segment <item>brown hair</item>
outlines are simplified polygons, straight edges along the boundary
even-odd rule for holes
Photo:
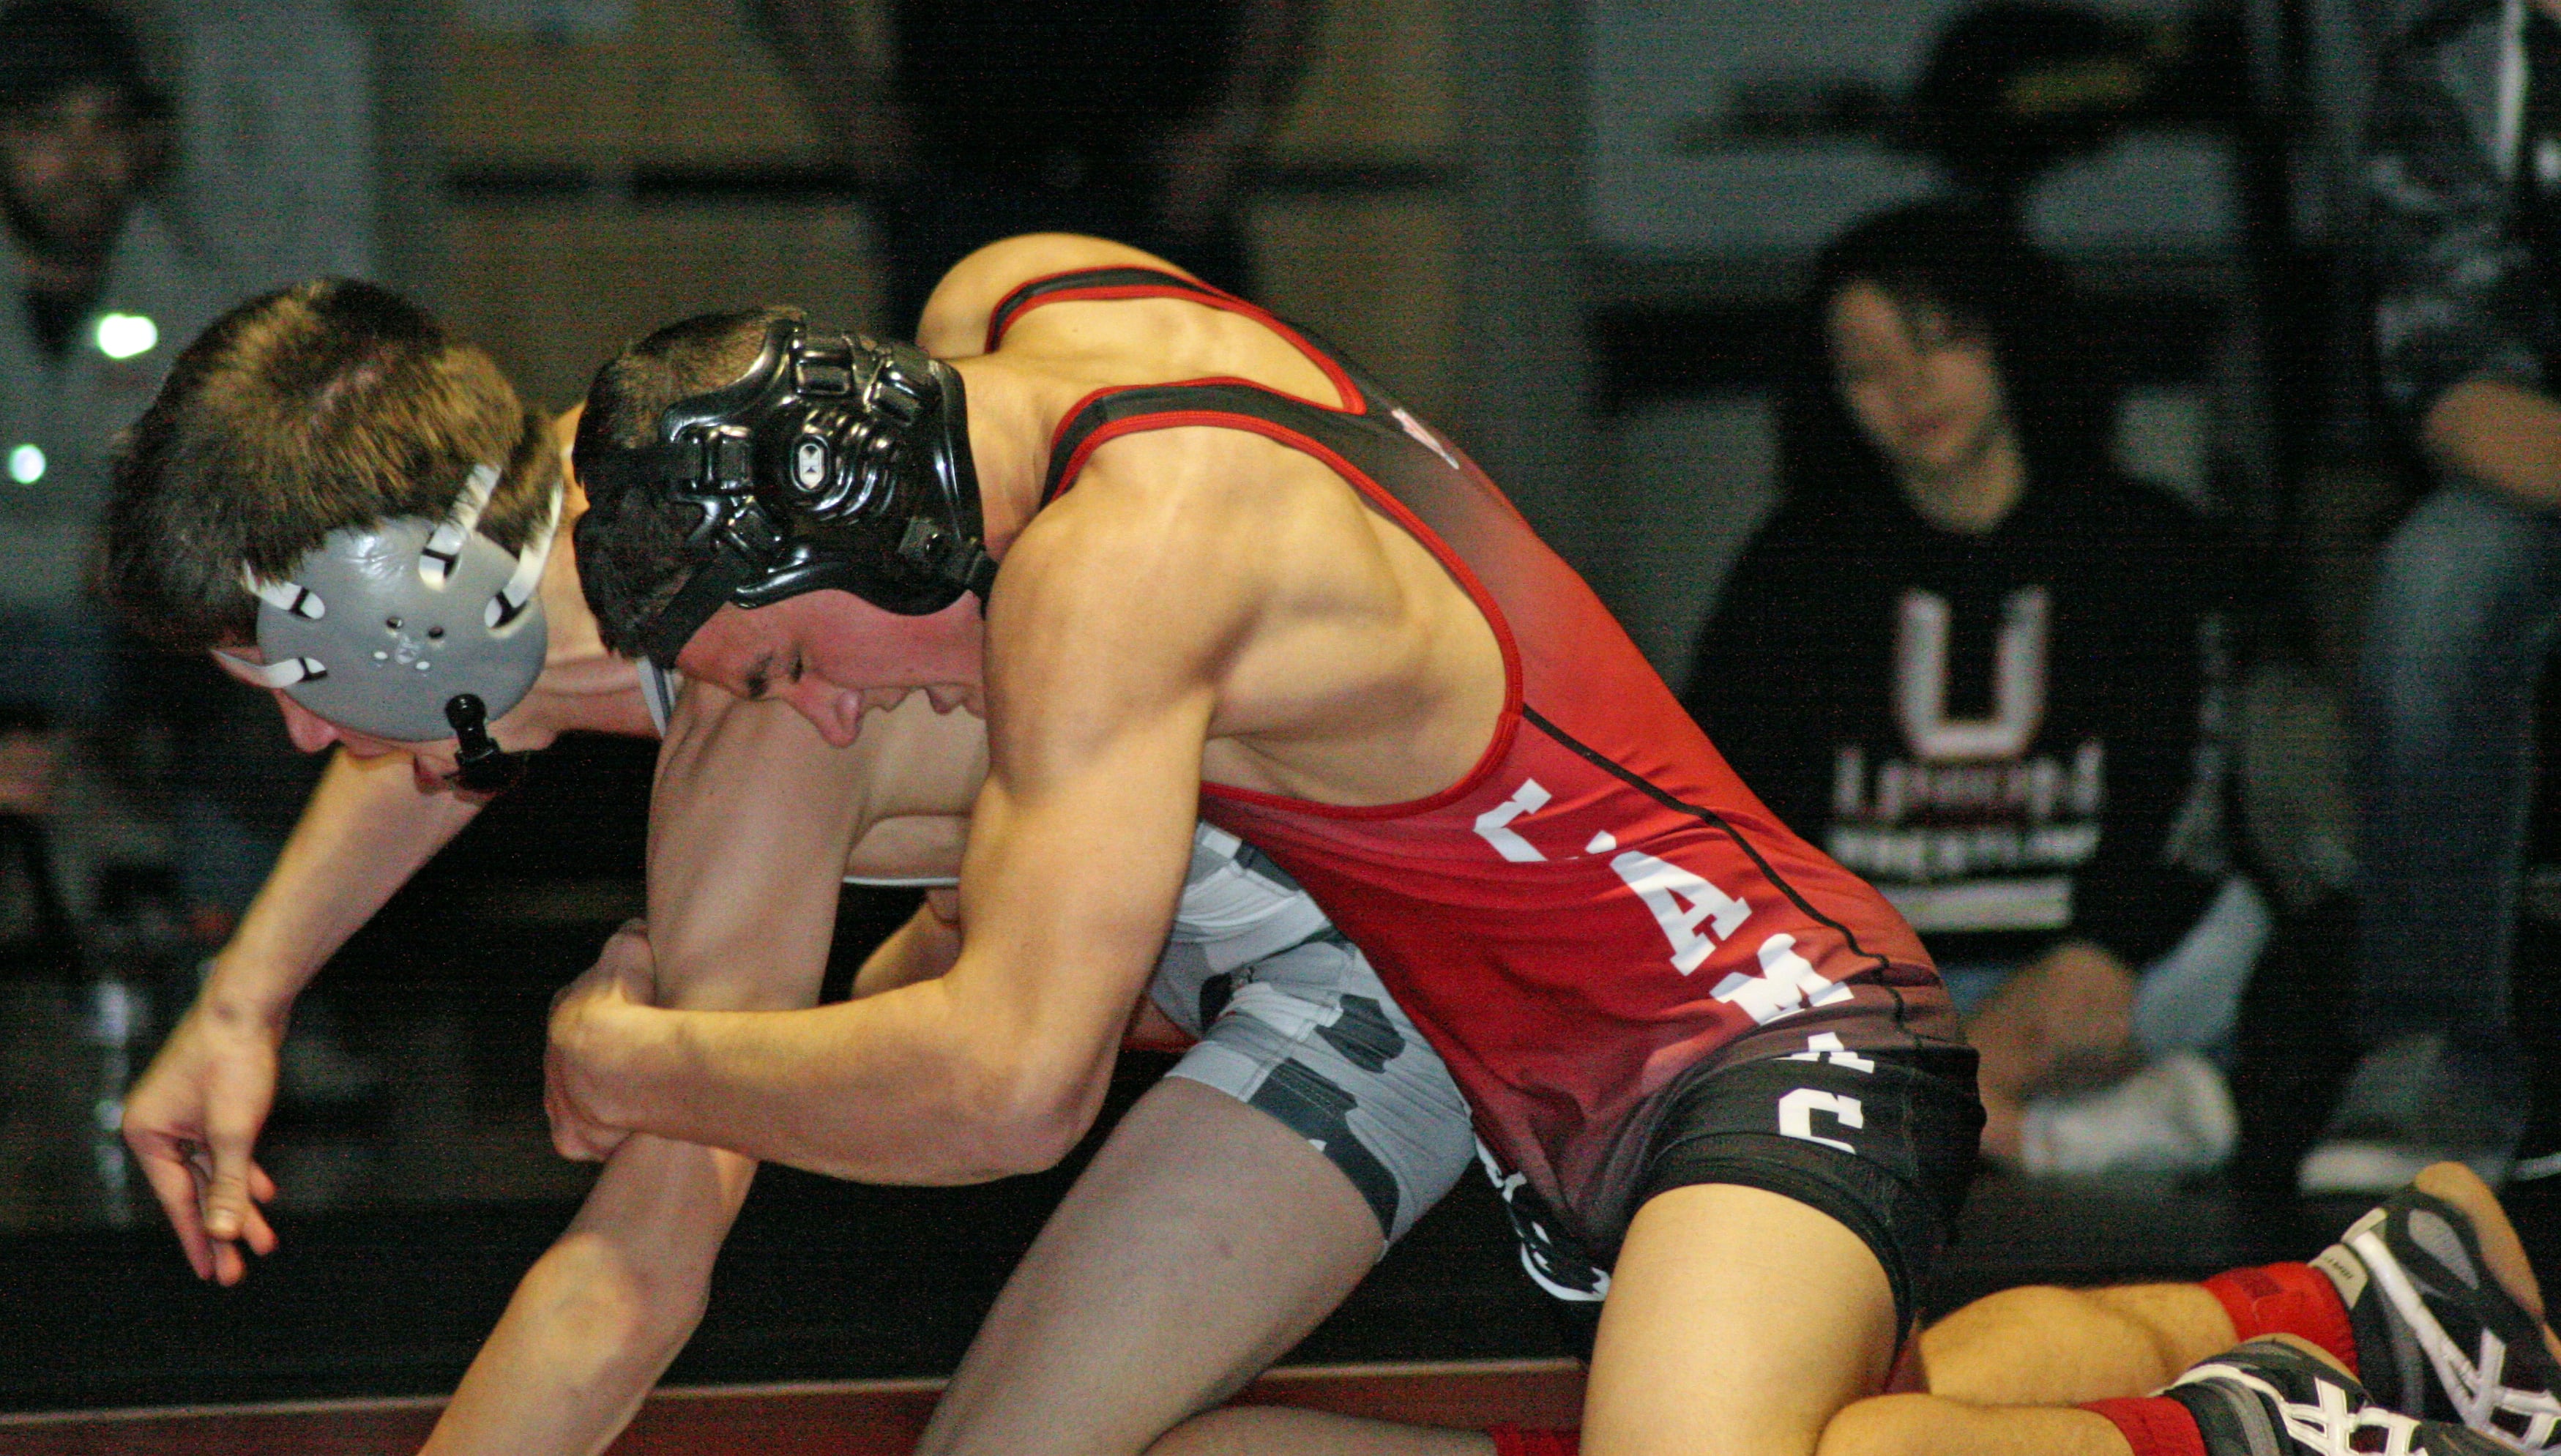
[[[254,638],[256,603],[241,584],[241,567],[279,577],[332,532],[407,516],[441,519],[453,509],[474,466],[494,464],[502,474],[476,529],[506,550],[522,551],[543,522],[559,473],[558,452],[541,416],[524,405],[488,355],[451,339],[425,310],[373,284],[326,278],[289,287],[243,304],[216,322],[180,355],[156,400],[121,441],[114,464],[105,577],[106,593],[134,629],[169,647],[191,650]]]

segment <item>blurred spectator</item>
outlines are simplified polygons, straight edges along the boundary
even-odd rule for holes
[[[2378,363],[2387,400],[2412,428],[2439,481],[2385,548],[2371,601],[2360,684],[2362,949],[2356,1018],[2365,1052],[2327,1129],[2300,1170],[2305,1192],[2368,1190],[2438,1158],[2461,1158],[2494,1179],[2528,1136],[2512,1178],[2561,1182],[2561,1121],[2550,1052],[2530,1053],[2511,1030],[2509,978],[2518,873],[2535,777],[2534,693],[2561,620],[2561,404],[2552,382],[2561,331],[2552,269],[2561,265],[2561,5],[2548,0],[2443,0],[2422,7],[2383,51],[2369,141]],[[2530,1093],[2542,1108],[2527,1131]]]
[[[1303,66],[1317,0],[745,0],[832,143],[876,198],[894,330],[911,330],[939,276],[975,246],[1018,233],[1072,230],[1144,246],[1221,287],[1247,292],[1252,284],[1239,212],[1246,185]]]
[[[2060,271],[1990,211],[1942,202],[1905,208],[1862,223],[1823,251],[1805,302],[1799,365],[1780,407],[1784,506],[1740,560],[1700,642],[1686,703],[1744,778],[1786,822],[1881,889],[1930,944],[1981,1053],[1986,1153],[2035,1173],[2200,1170],[2225,1159],[2238,1129],[2227,1089],[2208,1053],[2226,1041],[2271,915],[2225,853],[2226,728],[2238,572],[2218,537],[2165,493],[2118,474],[2106,455],[2100,404],[2073,358],[2072,303]]]
[[[0,202],[18,289],[14,306],[0,306],[0,701],[52,725],[36,763],[21,764],[19,802],[42,814],[83,789],[62,782],[62,729],[88,726],[110,707],[114,685],[112,628],[85,582],[104,509],[109,441],[148,404],[176,348],[217,313],[226,299],[218,272],[184,245],[150,199],[165,156],[166,103],[145,75],[134,34],[110,11],[75,0],[20,0],[0,10]],[[84,806],[80,813],[54,813],[61,828],[96,838],[102,817]],[[86,910],[89,875],[65,871],[61,890],[76,912]]]

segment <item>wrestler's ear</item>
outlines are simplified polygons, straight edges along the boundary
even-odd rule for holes
[[[338,726],[316,715],[280,690],[270,690],[283,717],[288,735],[296,748],[305,753],[322,751],[341,740],[341,731]]]

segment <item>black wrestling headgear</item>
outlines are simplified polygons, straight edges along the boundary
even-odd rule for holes
[[[854,335],[814,334],[795,318],[770,323],[761,353],[742,379],[720,389],[678,401],[661,413],[654,443],[632,448],[582,441],[575,465],[581,478],[648,491],[699,513],[685,540],[698,562],[684,583],[635,635],[641,654],[664,665],[725,602],[754,609],[816,589],[844,589],[894,614],[923,615],[943,609],[968,590],[985,596],[997,569],[986,555],[960,376],[917,347]]]

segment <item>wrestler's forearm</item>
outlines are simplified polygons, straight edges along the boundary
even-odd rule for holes
[[[598,1451],[617,1432],[691,1333],[700,1313],[711,1267],[753,1175],[754,1161],[697,1144],[636,1135],[615,1148],[571,1229],[530,1270],[461,1384],[428,1450],[439,1452]],[[694,758],[710,745],[698,717],[688,715],[672,742],[677,773],[663,771],[652,804],[650,918],[663,952],[654,967],[659,993],[678,1006],[795,1007],[813,1002],[832,931],[833,876],[826,871],[845,854],[841,843],[820,839],[816,873],[767,874],[774,865],[805,872],[813,850],[788,830],[789,797],[768,817],[751,816],[721,794],[724,778],[700,772]],[[773,855],[720,854],[725,832]]]
[[[406,756],[358,759],[342,751],[334,756],[282,852],[236,933],[217,958],[202,995],[208,1005],[229,1016],[281,1020],[293,998],[331,955],[477,813],[476,807],[449,794],[419,792]]]
[[[464,1378],[425,1450],[437,1456],[459,1453],[580,1452],[601,1450],[622,1427],[699,1322],[715,1256],[751,1183],[755,1164],[734,1154],[636,1136],[614,1153],[571,1227],[528,1272]]]
[[[614,1126],[713,1145],[831,1176],[869,1182],[939,1185],[972,1183],[1047,1168],[1071,1145],[1094,1109],[1073,1076],[1046,1062],[1029,1031],[1007,1029],[955,997],[948,976],[850,1002],[785,1013],[688,1012],[633,1007],[616,1013],[609,1033],[575,1053],[590,1077],[583,1086],[596,1113]]]

